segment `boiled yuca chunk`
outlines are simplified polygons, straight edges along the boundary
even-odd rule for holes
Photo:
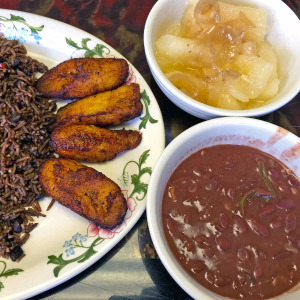
[[[257,53],[259,57],[273,65],[273,70],[268,81],[265,90],[258,96],[259,100],[261,100],[265,101],[270,99],[277,95],[279,90],[279,83],[280,83],[278,71],[278,58],[274,48],[268,41],[262,41],[264,42],[258,44],[257,47]]]
[[[268,81],[268,82],[265,89],[264,90],[259,96],[257,99],[258,100],[264,101],[269,100],[277,95],[279,91],[279,87],[280,81],[278,78],[273,78]]]
[[[165,57],[168,62],[175,64],[184,64],[193,67],[199,67],[208,66],[212,64],[212,58],[210,53],[210,49],[207,45],[199,43],[198,41],[194,39],[184,38],[169,34],[167,34],[160,37],[156,42],[156,48],[157,52],[161,57],[162,62]]]
[[[267,62],[261,58],[257,56],[253,55],[239,55],[236,59],[231,65],[231,68],[235,71],[241,74],[238,78],[228,78],[227,83],[227,89],[229,94],[240,101],[247,102],[251,99],[257,98],[262,92],[265,88],[267,84],[271,74],[273,70],[273,65]]]
[[[247,28],[245,32],[245,40],[252,40],[256,42],[262,42],[267,34],[267,25],[266,14],[264,11],[257,8],[240,6],[238,5],[234,5],[222,2],[219,2],[220,11],[221,23],[225,23],[231,21],[239,19],[244,23]]]
[[[263,41],[257,45],[257,55],[267,62],[268,62],[273,65],[273,70],[271,76],[271,77],[278,78],[278,58],[276,53],[272,45],[267,41]]]
[[[237,110],[241,110],[245,108],[246,104],[247,103],[239,101],[231,95],[227,93],[225,84],[214,84],[210,89],[209,96],[209,100],[208,98],[207,104],[212,106],[224,109]]]

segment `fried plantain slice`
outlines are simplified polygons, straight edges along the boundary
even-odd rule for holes
[[[42,187],[47,194],[55,200],[81,216],[91,221],[98,226],[107,229],[112,229],[122,223],[127,210],[127,204],[119,186],[113,181],[100,172],[92,168],[83,165],[73,160],[61,158],[54,158],[48,160],[42,164],[39,175],[39,180]]]
[[[133,83],[129,85],[124,85],[114,90],[96,94],[68,104],[60,108],[57,112],[56,121],[53,125],[53,128],[72,124],[81,124],[105,126],[120,124],[136,117],[141,114],[143,107],[141,100],[140,89],[138,84]]]
[[[54,151],[63,157],[77,160],[93,162],[100,162],[110,160],[116,157],[120,152],[136,148],[140,144],[142,136],[139,131],[129,130],[121,129],[123,130],[111,130],[91,125],[71,125],[67,126],[58,127],[51,132],[51,141]]]
[[[48,71],[39,78],[36,85],[37,89],[46,97],[52,98],[67,99],[83,98],[87,96],[116,88],[124,83],[128,75],[128,64],[125,59],[109,58],[75,58],[63,62]]]

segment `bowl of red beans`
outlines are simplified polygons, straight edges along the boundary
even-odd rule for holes
[[[146,58],[152,74],[156,82],[167,98],[180,108],[190,114],[203,119],[209,119],[221,116],[240,116],[255,117],[267,114],[283,106],[295,97],[300,92],[300,78],[299,74],[300,62],[299,50],[300,44],[300,21],[296,14],[281,0],[160,0],[154,5],[146,21],[144,33],[144,42]]]
[[[223,117],[202,122],[188,129],[175,138],[166,148],[156,164],[149,183],[147,201],[147,217],[151,236],[156,250],[163,264],[173,278],[191,297],[202,300],[223,299],[300,299],[299,283],[300,279],[300,180],[300,138],[281,127],[261,120],[241,117]]]

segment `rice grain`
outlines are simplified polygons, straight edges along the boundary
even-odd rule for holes
[[[18,262],[24,255],[21,246],[28,240],[30,232],[38,225],[34,217],[43,216],[38,201],[44,194],[38,179],[39,166],[47,159],[53,157],[54,153],[49,143],[50,133],[49,129],[55,118],[56,103],[42,97],[35,87],[36,73],[43,73],[47,71],[47,66],[28,56],[25,47],[15,40],[9,40],[0,35],[0,61],[2,61],[0,71],[0,256]]]

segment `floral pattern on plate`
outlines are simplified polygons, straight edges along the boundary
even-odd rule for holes
[[[127,200],[128,210],[123,223],[112,231],[102,229],[57,203],[54,204],[50,211],[45,213],[46,217],[38,220],[39,224],[32,233],[30,238],[23,247],[26,255],[18,264],[4,259],[0,260],[3,267],[0,271],[0,291],[1,299],[12,299],[27,298],[57,285],[73,277],[93,264],[109,251],[125,236],[138,220],[145,210],[148,184],[153,168],[165,145],[164,125],[159,107],[153,95],[146,82],[134,67],[129,62],[129,76],[126,83],[137,82],[140,86],[142,103],[144,108],[141,116],[125,123],[114,127],[114,129],[125,128],[141,131],[143,136],[141,144],[135,149],[123,153],[111,161],[99,164],[86,164],[105,174],[105,175],[119,184]],[[27,49],[29,55],[43,62],[50,68],[65,60],[75,57],[122,57],[117,51],[104,42],[86,32],[66,24],[54,20],[31,14],[14,11],[0,9],[0,32],[10,39],[18,39]],[[40,203],[44,212],[52,199],[45,197]],[[58,108],[64,105],[69,101],[57,101]]]

